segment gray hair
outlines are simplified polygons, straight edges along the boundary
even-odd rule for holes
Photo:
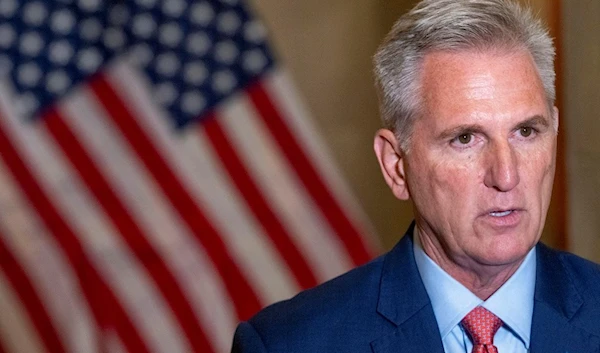
[[[546,97],[550,108],[554,105],[555,95],[555,79],[554,64],[555,48],[546,28],[530,11],[509,0],[423,0],[397,21],[377,51],[374,58],[374,72],[379,99],[380,111],[384,126],[394,132],[400,141],[400,147],[406,151],[410,144],[410,139],[414,122],[420,111],[420,82],[421,66],[424,56],[429,52],[435,51],[484,50],[498,49],[515,50],[523,49],[528,51],[532,56],[544,87]]]

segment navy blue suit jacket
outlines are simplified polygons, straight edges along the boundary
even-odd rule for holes
[[[238,326],[234,339],[232,352],[240,353],[359,352],[363,353],[412,352],[443,353],[443,346],[430,301],[419,274],[413,258],[412,228],[390,252],[370,262],[324,284],[301,293],[292,299],[269,306],[248,321]],[[600,266],[568,253],[558,252],[538,243],[537,248],[537,274],[530,351],[536,353],[566,352],[575,353],[600,352]]]

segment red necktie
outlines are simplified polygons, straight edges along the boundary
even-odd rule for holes
[[[498,353],[497,347],[493,346],[493,338],[495,334],[502,325],[502,322],[499,318],[489,311],[482,307],[477,307],[467,314],[462,321],[463,326],[470,336],[473,342],[473,348],[472,353]]]

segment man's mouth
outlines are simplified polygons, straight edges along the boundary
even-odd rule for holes
[[[493,211],[489,213],[492,217],[502,217],[507,216],[513,212],[515,211],[513,210],[507,210],[505,211]]]

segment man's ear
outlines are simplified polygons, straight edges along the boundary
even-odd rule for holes
[[[396,197],[401,200],[408,200],[410,196],[406,181],[403,160],[403,153],[400,149],[398,142],[394,133],[387,129],[380,129],[376,134],[374,140],[374,149],[383,175],[386,182]]]

